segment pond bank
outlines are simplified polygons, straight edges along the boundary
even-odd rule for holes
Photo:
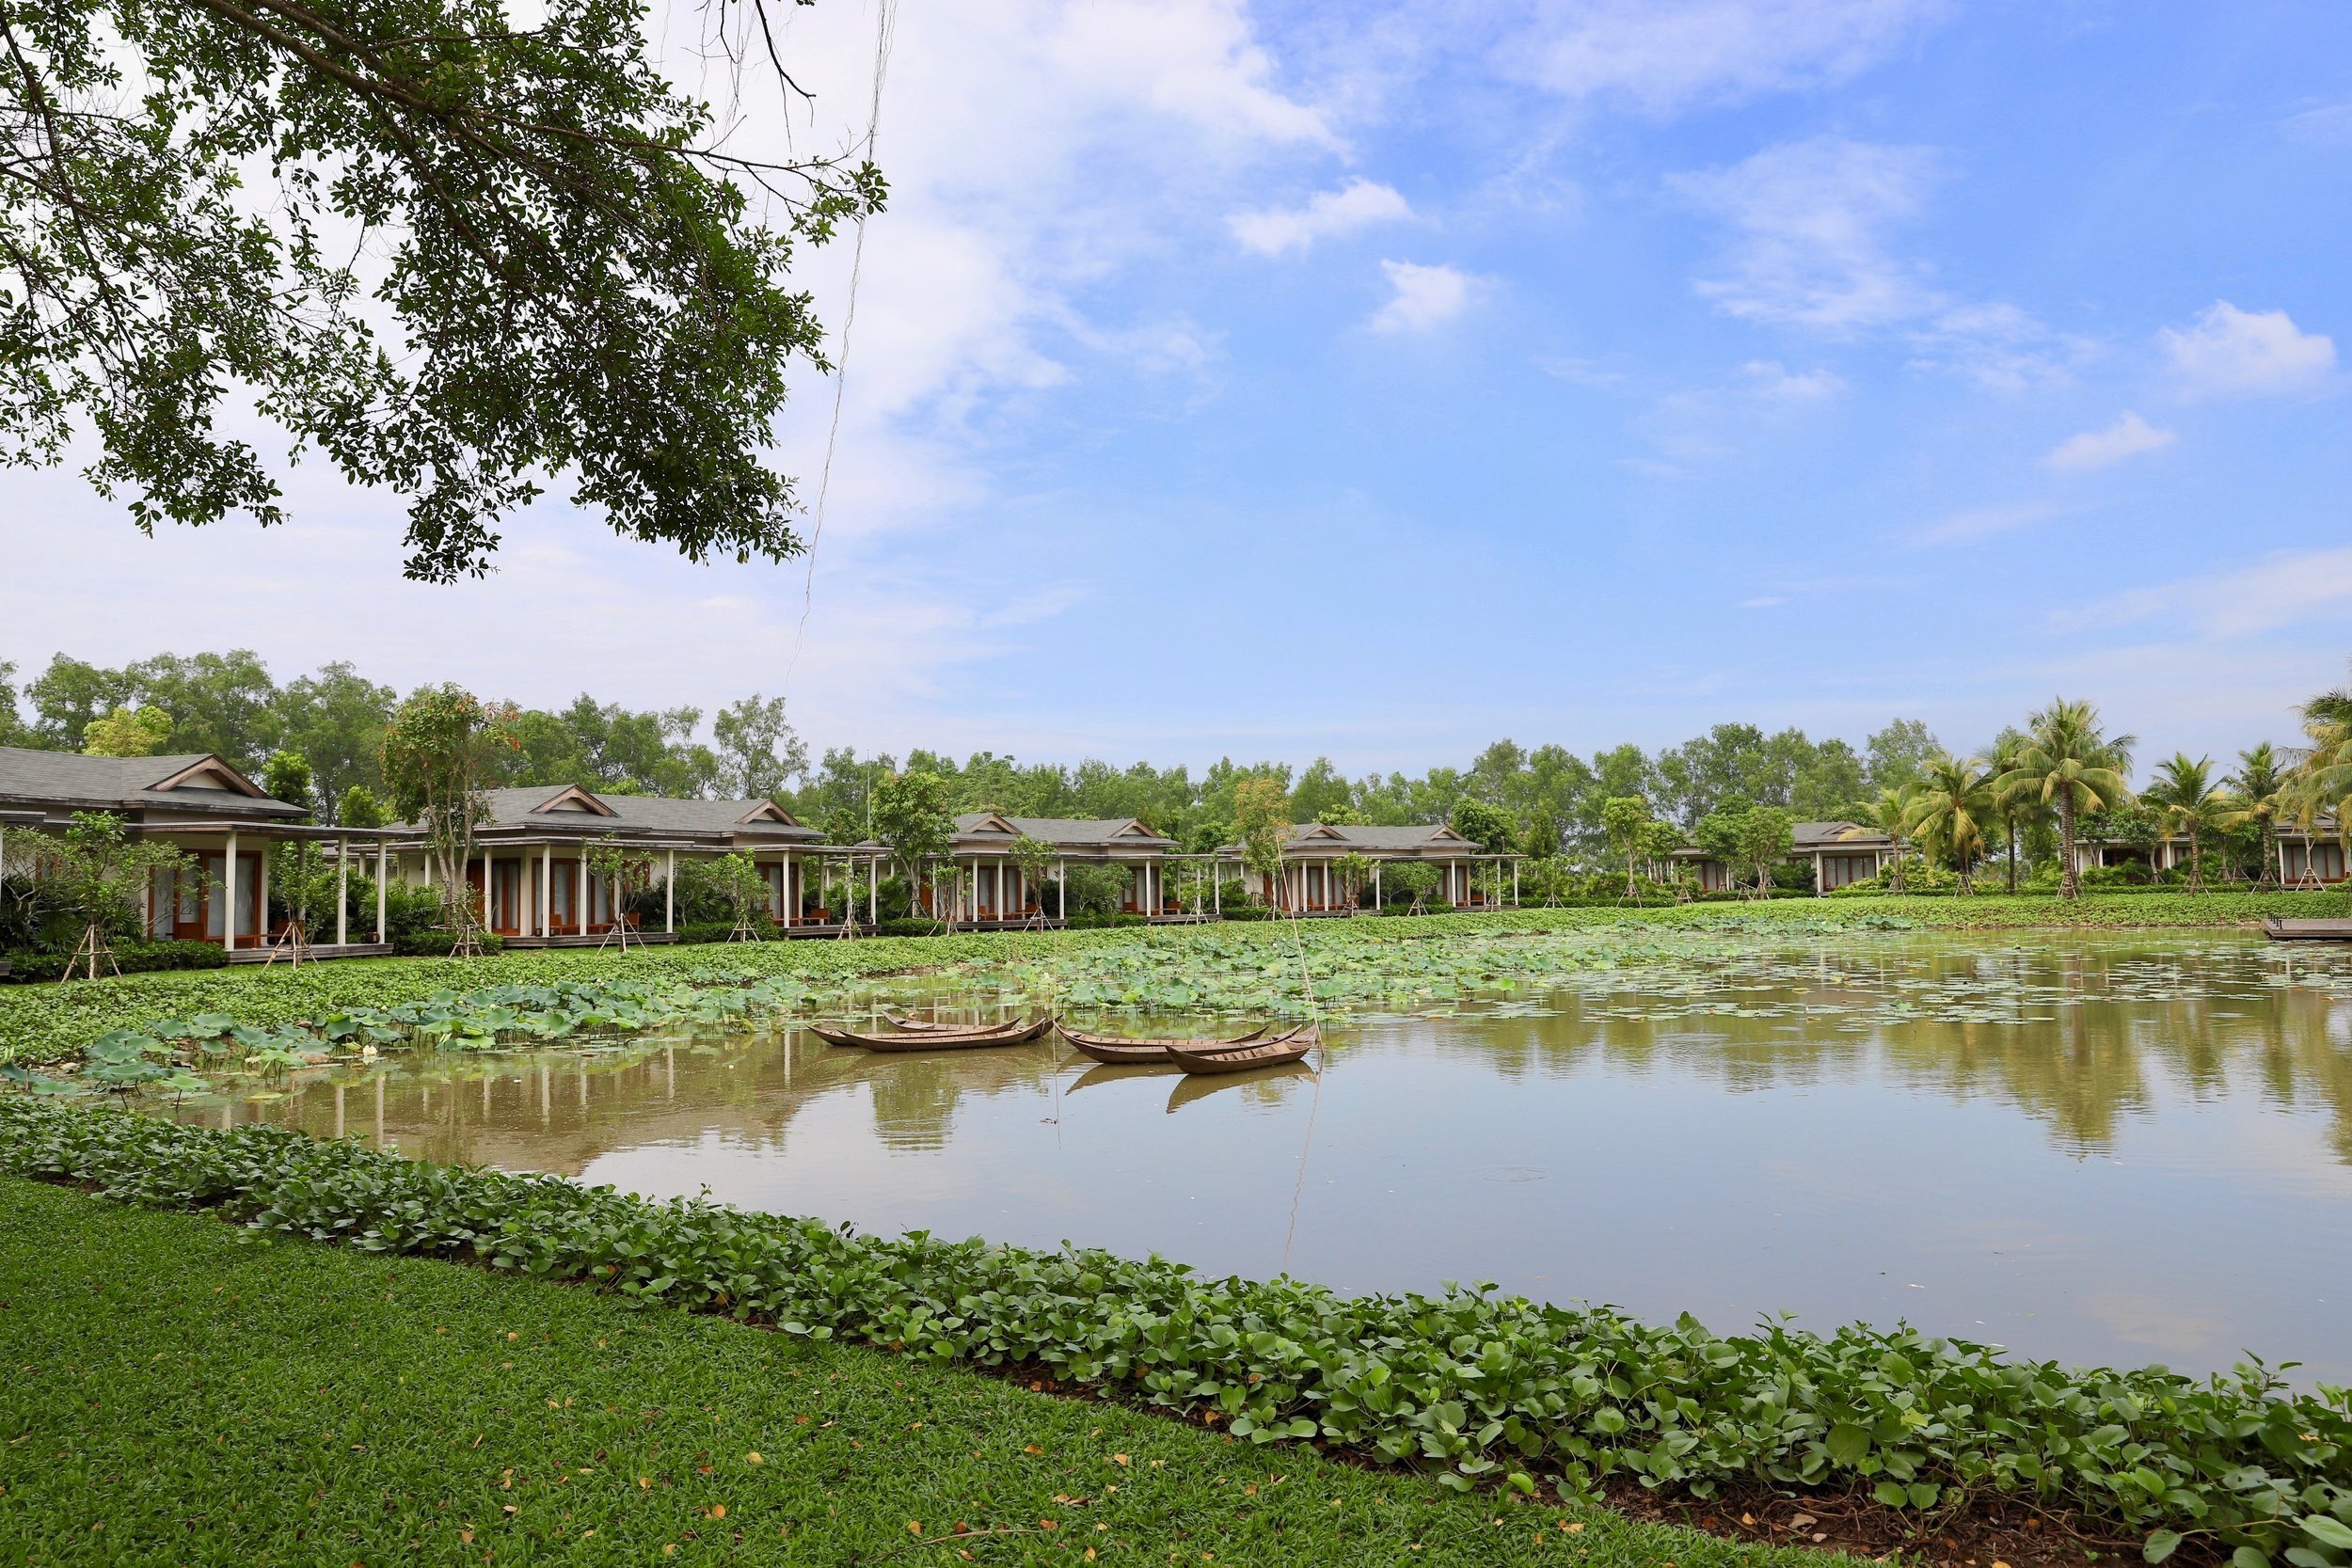
[[[1515,1505],[1447,1493],[1426,1479],[1338,1464],[1295,1448],[1268,1449],[1124,1408],[1053,1398],[981,1374],[675,1312],[639,1312],[612,1297],[433,1262],[257,1237],[201,1216],[143,1210],[0,1177],[0,1293],[13,1374],[0,1385],[0,1437],[8,1446],[0,1557],[64,1563],[481,1562],[1165,1563],[1572,1563],[1578,1568],[1834,1568],[1836,1559],[1731,1544],[1591,1508]]]

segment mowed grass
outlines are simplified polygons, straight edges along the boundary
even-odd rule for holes
[[[0,1562],[18,1563],[1198,1563],[1731,1564],[1818,1568],[1845,1560],[1740,1545],[1600,1512],[1454,1495],[1417,1476],[1339,1465],[1297,1446],[1262,1448],[1139,1413],[1038,1393],[991,1377],[918,1368],[878,1351],[815,1343],[522,1278],[259,1236],[196,1215],[138,1210],[66,1190],[0,1178]]]

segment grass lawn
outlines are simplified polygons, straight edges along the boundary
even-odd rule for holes
[[[922,1369],[873,1351],[811,1342],[527,1279],[257,1236],[201,1216],[140,1210],[52,1187],[0,1178],[0,1560],[9,1563],[1050,1562],[1736,1564],[1822,1566],[1846,1560],[1748,1546],[1599,1513],[1459,1497],[1412,1476],[1338,1465],[1294,1445],[1262,1449],[1154,1417],[1030,1392],[985,1375]]]

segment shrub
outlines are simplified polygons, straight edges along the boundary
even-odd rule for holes
[[[1822,1337],[1772,1321],[1750,1336],[1714,1336],[1689,1316],[1667,1327],[1483,1291],[1350,1296],[1295,1280],[1204,1279],[1180,1264],[1070,1247],[1048,1252],[914,1233],[890,1240],[690,1200],[655,1203],[551,1177],[437,1166],[262,1125],[225,1132],[23,1101],[0,1103],[0,1170],[92,1186],[118,1199],[215,1211],[249,1226],[381,1252],[450,1258],[774,1326],[787,1334],[869,1341],[926,1361],[1041,1366],[1062,1378],[1187,1416],[1204,1415],[1252,1444],[1308,1437],[1370,1457],[1436,1468],[1455,1486],[1556,1465],[1570,1492],[1617,1475],[1705,1498],[1726,1484],[1862,1490],[1889,1507],[1929,1511],[1960,1495],[2004,1496],[2148,1535],[2146,1557],[2160,1561],[2193,1529],[2257,1562],[2276,1554],[2324,1566],[2352,1529],[2352,1392],[2294,1393],[2259,1364],[2201,1382],[2158,1370],[2068,1370],[1915,1332],[1851,1325]]]
[[[457,934],[446,928],[427,928],[402,932],[391,936],[391,944],[398,955],[405,957],[446,958],[452,956]],[[485,954],[502,951],[504,940],[488,932],[476,931],[475,942],[478,951]]]
[[[218,942],[168,940],[152,942],[124,942],[114,944],[113,953],[118,967],[124,974],[221,968],[228,964],[228,953]],[[67,952],[50,951],[9,953],[11,980],[21,982],[58,980],[71,958]]]

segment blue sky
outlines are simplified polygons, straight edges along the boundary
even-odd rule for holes
[[[2054,692],[2092,697],[2152,749],[2223,752],[2291,732],[2289,704],[2342,677],[2352,647],[2352,462],[2344,356],[2352,351],[2352,9],[2325,4],[1960,4],[1920,0],[1597,0],[1524,7],[904,1],[895,13],[877,141],[898,199],[867,233],[816,570],[682,566],[550,503],[513,529],[501,575],[456,590],[397,585],[397,503],[297,470],[304,522],[269,540],[234,525],[148,542],[67,475],[7,478],[24,569],[0,586],[1,657],[252,644],[284,675],[334,656],[402,683],[450,676],[533,702],[578,691],[662,705],[783,691],[816,745],[992,747],[1027,758],[1333,757],[1352,772],[1461,760],[1486,741],[1667,744],[1725,718],[1858,736],[1898,713],[1971,746]],[[803,145],[864,131],[876,47],[871,3],[823,0],[788,40],[822,89],[790,132]],[[781,454],[815,482],[834,388],[805,375]],[[848,245],[808,268],[831,325],[847,314]],[[780,138],[778,115],[752,102],[743,136]],[[688,8],[661,34],[687,71]]]

